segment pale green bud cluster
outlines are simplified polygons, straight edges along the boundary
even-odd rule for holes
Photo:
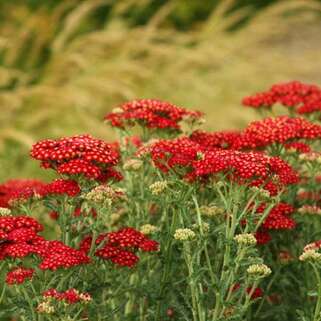
[[[245,245],[249,246],[254,245],[258,242],[257,241],[254,235],[250,233],[246,233],[242,234],[239,234],[234,237],[234,240],[240,245]]]
[[[158,181],[154,183],[149,186],[149,190],[151,191],[151,194],[156,196],[161,194],[166,190],[168,186],[168,182],[165,180],[163,181]]]
[[[175,239],[181,241],[185,241],[194,239],[196,236],[195,232],[190,229],[186,228],[180,228],[175,231],[174,236]]]
[[[262,278],[266,277],[272,273],[271,269],[266,265],[264,264],[253,264],[248,267],[247,272],[251,277],[258,278]]]

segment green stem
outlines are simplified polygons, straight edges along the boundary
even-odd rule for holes
[[[316,267],[312,262],[311,265],[314,271],[315,276],[317,281],[318,291],[318,296],[317,303],[315,309],[313,320],[314,321],[320,321],[321,317],[320,313],[321,307],[321,280],[320,275]]]
[[[190,243],[189,245],[188,241],[184,241],[184,246],[183,253],[186,265],[188,270],[189,284],[190,289],[191,293],[192,303],[192,308],[193,320],[195,321],[199,321],[203,320],[203,313],[199,298],[199,295],[197,286],[195,282],[194,275],[193,262],[191,254]]]

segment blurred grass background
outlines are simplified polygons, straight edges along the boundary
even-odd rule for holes
[[[110,140],[114,139],[113,133],[102,121],[103,115],[121,102],[137,98],[157,98],[207,112],[207,122],[205,127],[217,130],[244,126],[246,122],[256,117],[254,113],[240,106],[240,101],[243,96],[269,87],[272,83],[294,79],[321,84],[321,2],[316,0],[288,0],[284,1],[262,0],[68,0],[0,0],[0,180],[16,177],[43,177],[51,174],[38,168],[38,164],[28,158],[28,151],[32,143],[40,139],[83,133],[88,133]]]

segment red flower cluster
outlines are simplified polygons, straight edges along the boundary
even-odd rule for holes
[[[100,235],[97,239],[95,243],[97,245],[102,244],[100,243],[105,242],[102,248],[101,248],[95,252],[96,256],[106,260],[110,260],[111,262],[120,266],[124,266],[133,267],[138,262],[139,258],[134,252],[139,249],[145,252],[157,251],[159,246],[157,242],[152,240],[147,237],[142,233],[132,228],[127,227],[115,232]],[[92,237],[88,236],[81,242],[80,249],[86,253],[88,253],[90,249],[92,242]]]
[[[293,150],[298,153],[307,153],[311,152],[311,147],[308,145],[304,143],[300,142],[292,142],[284,145],[285,149],[291,151],[289,150]]]
[[[276,157],[270,157],[262,153],[248,152],[243,152],[232,150],[207,150],[197,143],[187,138],[180,138],[173,140],[160,140],[153,144],[141,149],[139,155],[149,152],[155,165],[163,171],[166,172],[171,169],[179,173],[181,168],[185,169],[184,174],[186,178],[193,180],[200,178],[205,178],[220,173],[228,173],[231,179],[238,181],[239,183],[250,182],[252,186],[263,186],[270,191],[271,194],[276,194],[279,186],[291,184],[298,182],[298,177],[296,172],[284,161]]]
[[[260,245],[268,243],[272,239],[268,231],[271,230],[290,230],[295,228],[296,224],[295,220],[289,217],[294,212],[294,208],[292,205],[285,203],[279,203],[272,208],[269,213],[265,220],[258,231],[255,236],[257,240],[257,244],[261,244]],[[265,210],[266,206],[267,205],[263,204],[257,209],[257,213],[263,213]]]
[[[40,231],[44,228],[35,219],[25,216],[4,216],[0,218],[0,238],[2,242],[0,245],[0,259],[11,258],[22,258],[32,254],[38,255],[43,259],[39,267],[44,270],[48,269],[55,270],[58,268],[68,268],[82,264],[89,263],[89,258],[81,251],[76,250],[58,241],[47,241],[36,233]]]
[[[202,113],[196,111],[190,111],[167,102],[150,99],[144,99],[140,100],[135,100],[124,104],[120,106],[119,110],[108,114],[105,116],[105,120],[109,121],[112,126],[123,128],[127,125],[134,125],[135,123],[150,128],[156,128],[163,129],[165,128],[178,130],[180,129],[179,122],[184,118],[188,117],[194,120],[201,117]]]
[[[312,140],[321,138],[321,126],[310,122],[302,118],[291,118],[287,116],[280,116],[273,118],[268,118],[250,123],[247,128],[244,129],[239,137],[234,140],[232,148],[237,149],[254,149],[260,147],[264,147],[276,143],[286,143],[292,140],[303,139]]]
[[[88,178],[98,179],[106,173],[110,168],[118,163],[119,157],[119,153],[115,146],[94,138],[89,135],[81,135],[55,140],[47,140],[41,141],[32,146],[31,156],[36,159],[41,161],[41,163],[44,168],[54,168],[58,173],[70,175],[77,175],[82,174]]]
[[[34,196],[39,194],[45,184],[38,180],[20,179],[22,180],[10,180],[0,185],[0,207],[4,207],[8,208],[10,207],[10,203],[16,199],[28,199]]]
[[[6,283],[10,285],[17,284],[21,284],[25,282],[25,280],[31,279],[33,277],[34,271],[35,270],[27,268],[21,267],[17,267],[19,268],[15,268],[7,273],[6,278]]]
[[[137,154],[139,157],[149,153],[155,165],[160,169],[165,172],[167,172],[171,169],[175,169],[177,167],[191,167],[193,162],[203,155],[202,153],[204,149],[198,144],[186,137],[169,140],[160,140],[142,147]]]
[[[34,219],[30,217],[24,216],[4,216],[0,218],[0,237],[2,242],[0,245],[0,259],[3,259],[7,257],[16,258],[21,258],[33,253],[34,253],[34,249],[33,242],[37,237],[37,232],[42,231],[43,227]]]
[[[272,208],[262,225],[263,228],[271,230],[290,229],[294,229],[296,225],[296,221],[289,217],[294,212],[294,208],[292,205],[285,203],[280,203],[278,204]],[[257,213],[263,213],[266,207],[266,205],[262,205],[257,209]]]
[[[45,270],[51,270],[53,271],[59,268],[64,268],[68,269],[79,265],[91,263],[89,257],[82,251],[77,250],[70,247],[66,245],[59,241],[51,241],[39,240],[39,244],[37,244],[37,254],[41,256],[43,259],[39,266],[40,269]]]
[[[83,301],[87,302],[91,300],[91,297],[89,293],[81,293],[77,290],[73,288],[72,288],[62,292],[60,292],[55,289],[50,289],[46,291],[43,293],[43,297],[49,298],[47,297],[53,298],[59,301],[65,301],[69,304],[74,304]]]
[[[201,176],[202,177],[215,174],[220,172],[227,173],[232,173],[232,178],[241,183],[250,181],[252,186],[261,186],[269,190],[270,194],[275,194],[275,188],[280,185],[281,186],[296,183],[298,179],[297,173],[286,163],[282,160],[276,157],[270,157],[261,153],[249,152],[248,153],[230,150],[220,150],[216,151],[209,151],[205,153],[203,159],[193,162],[194,171],[193,175],[197,177]]]
[[[271,235],[265,230],[260,229],[260,230],[255,233],[255,237],[258,245],[263,245],[271,241]]]
[[[282,105],[287,107],[294,108],[296,112],[301,114],[310,113],[314,112],[321,111],[321,88],[314,85],[304,84],[298,81],[292,81],[292,82],[273,85],[268,91],[256,94],[252,96],[246,97],[242,101],[244,105],[256,108],[269,108],[278,103]]]
[[[77,182],[73,180],[56,179],[52,182],[43,186],[43,187],[40,192],[42,196],[55,195],[63,195],[65,194],[71,197],[77,196],[81,191],[79,186]]]
[[[190,137],[191,140],[197,143],[207,149],[233,149],[235,140],[239,137],[241,133],[237,131],[230,131],[212,132],[210,133],[198,130],[194,131]]]

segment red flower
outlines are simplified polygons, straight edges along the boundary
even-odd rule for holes
[[[93,138],[89,135],[80,135],[67,138],[63,138],[56,140],[47,140],[41,141],[32,146],[31,156],[36,159],[41,161],[42,166],[45,168],[52,168],[63,174],[72,175],[77,175],[82,174],[88,178],[96,179],[112,166],[117,165],[119,158],[119,153],[116,147],[101,140]]]
[[[293,206],[289,204],[285,203],[279,203],[272,208],[266,218],[262,225],[262,227],[268,230],[292,229],[294,229],[296,225],[296,221],[289,217],[289,215],[293,214],[294,210]],[[263,204],[257,209],[257,213],[263,213],[266,207],[267,206]]]
[[[293,81],[286,83],[273,85],[268,91],[253,95],[253,96],[246,97],[242,100],[244,105],[256,108],[271,108],[274,104],[278,103],[284,106],[289,107],[295,109],[296,112],[301,114],[314,112],[321,111],[321,88],[314,85],[304,84],[298,81]]]
[[[10,180],[0,185],[0,207],[4,207],[9,208],[11,207],[10,203],[16,199],[28,199],[36,195],[40,194],[41,189],[45,184],[38,180],[34,180],[24,179],[18,180]]]
[[[258,245],[263,245],[271,241],[272,238],[271,237],[269,233],[265,230],[261,228],[255,233],[255,237]]]
[[[149,128],[157,128],[162,129],[166,128],[178,130],[180,129],[179,123],[183,118],[188,117],[192,119],[196,119],[202,116],[201,112],[190,111],[167,102],[163,102],[158,100],[148,99],[144,99],[140,100],[136,100],[124,104],[120,106],[118,111],[110,113],[105,116],[105,120],[109,121],[112,126],[123,128],[127,125],[132,125],[136,123]]]
[[[299,153],[307,153],[311,152],[311,150],[310,146],[304,143],[300,142],[292,142],[284,145],[285,149],[289,150],[293,150]]]
[[[43,270],[56,270],[59,268],[69,268],[84,264],[90,263],[89,257],[82,251],[74,249],[58,241],[47,241],[47,243],[43,243],[42,246],[38,246],[38,252],[43,258],[42,262],[40,263],[39,268]]]
[[[240,135],[240,132],[236,131],[232,131],[212,132],[210,133],[198,130],[198,131],[193,132],[191,136],[190,137],[191,140],[199,144],[203,147],[207,149],[228,149],[233,148],[234,142]]]
[[[63,292],[60,292],[55,289],[50,289],[46,291],[43,293],[43,297],[50,297],[55,299],[59,301],[65,301],[69,304],[73,304],[77,303],[81,301],[90,301],[91,297],[89,293],[81,293],[75,289],[71,288]]]
[[[155,241],[150,239],[140,232],[132,228],[127,227],[122,229],[118,231],[100,235],[96,240],[95,244],[99,246],[102,242],[106,242],[101,249],[96,250],[95,255],[103,259],[108,260],[120,266],[132,267],[137,264],[139,260],[138,256],[134,252],[140,249],[145,252],[157,251],[160,245]],[[88,253],[91,247],[92,241],[92,236],[88,236],[84,238],[80,245],[80,250],[86,253]]]
[[[55,195],[63,195],[65,194],[71,197],[77,196],[81,191],[79,186],[77,182],[73,180],[69,180],[57,179],[52,182],[48,184],[45,185],[41,190],[41,192],[42,196]]]
[[[0,246],[0,259],[3,259],[7,257],[17,258],[21,258],[35,253],[34,247],[32,242],[38,238],[37,232],[42,231],[43,227],[34,219],[30,217],[24,216],[4,216],[0,218],[0,232],[2,243]]]
[[[298,175],[288,164],[279,158],[275,157],[270,157],[262,153],[254,152],[242,152],[234,150],[204,150],[203,146],[185,137],[172,140],[160,140],[150,145],[143,147],[138,154],[140,156],[149,152],[154,164],[154,165],[166,173],[171,169],[180,175],[191,180],[200,179],[205,179],[220,173],[229,175],[228,177],[240,183],[250,183],[254,186],[261,186],[269,190],[272,194],[276,194],[281,186],[298,183]]]
[[[30,269],[22,267],[17,267],[19,268],[15,268],[7,273],[6,278],[6,283],[10,285],[17,284],[21,284],[25,282],[25,280],[30,279],[33,277],[34,271],[33,269]]]
[[[314,124],[302,118],[291,118],[287,116],[281,116],[274,118],[268,118],[250,123],[242,132],[240,136],[233,141],[233,148],[240,149],[251,148],[249,149],[264,147],[275,143],[279,143],[283,144],[289,142],[292,140],[303,139],[312,140],[321,138],[321,126],[317,124]]]

